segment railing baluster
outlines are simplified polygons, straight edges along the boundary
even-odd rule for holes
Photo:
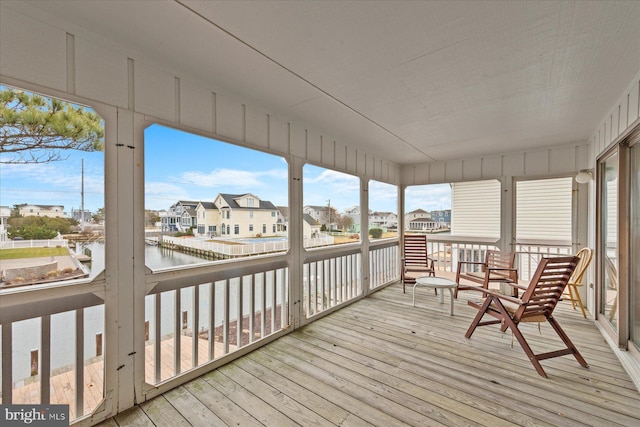
[[[320,280],[321,292],[322,296],[321,301],[320,311],[324,311],[328,307],[329,299],[326,292],[327,292],[325,285],[324,264],[324,260],[319,261],[314,263],[316,267],[316,277]]]
[[[261,276],[261,306],[260,329],[260,337],[263,338],[266,336],[266,311],[267,307],[266,302],[266,273],[262,271]]]
[[[230,285],[229,283],[229,279],[224,279],[223,299],[224,298],[223,304],[224,308],[223,327],[223,354],[225,355],[229,353],[229,326],[230,300],[229,302],[230,294],[229,290]]]
[[[249,316],[249,343],[254,342],[255,330],[255,282],[256,284],[255,278],[255,274],[250,276],[249,275],[250,286],[249,307],[250,305]]]
[[[154,301],[155,305],[154,314],[154,369],[155,382],[157,383],[161,382],[161,294],[154,294]]]
[[[277,280],[276,272],[272,270],[270,273],[272,284],[272,290],[271,320],[271,328],[270,333],[274,333],[276,325],[276,297],[277,293],[276,284],[276,278]]]
[[[243,314],[243,302],[244,296],[243,287],[244,289],[243,277],[239,277],[237,280],[237,290],[236,313],[236,338],[237,348],[241,348],[242,346]]]
[[[288,306],[287,303],[288,275],[285,269],[279,269],[280,276],[281,280],[278,282],[282,283],[281,288],[281,317],[280,328],[282,328],[288,324],[288,320],[287,316],[288,314],[287,310]]]
[[[50,404],[50,388],[51,366],[51,315],[46,315],[41,317],[41,358],[40,381],[40,400],[42,404]]]
[[[76,310],[76,370],[75,386],[76,388],[76,396],[75,409],[76,417],[81,417],[84,413],[84,358],[84,338],[85,334],[84,327],[84,309],[82,308]]]
[[[192,301],[192,340],[192,367],[198,366],[198,359],[199,337],[199,285],[194,286]]]
[[[182,333],[181,328],[181,289],[177,289],[175,292],[174,301],[175,301],[174,308],[174,376],[180,374],[181,370],[181,337]]]
[[[209,308],[208,306],[209,317],[208,349],[209,360],[213,360],[215,357],[215,316],[216,312],[215,307],[215,283],[211,282],[209,285]]]

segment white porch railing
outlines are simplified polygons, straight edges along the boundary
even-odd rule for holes
[[[2,404],[68,404],[71,419],[76,419],[93,411],[103,399],[104,381],[104,361],[102,351],[103,347],[105,283],[103,273],[90,282],[70,281],[55,285],[32,287],[28,289],[10,289],[3,291],[0,306],[2,370],[2,387],[0,396]]]
[[[400,274],[399,269],[399,245],[397,240],[388,242],[371,242],[371,246],[369,252],[369,263],[370,267],[369,276],[369,285],[371,289],[375,289],[385,285],[393,281],[397,280]]]
[[[521,241],[514,245],[517,256],[516,263],[518,270],[519,278],[525,281],[529,280],[543,257],[549,257],[569,255],[574,253],[572,245],[564,242],[526,241],[528,242]]]
[[[361,295],[363,290],[361,272],[361,250],[359,246],[355,248],[345,249],[334,247],[329,251],[325,250],[309,255],[303,265],[303,299],[304,315],[308,319],[331,308],[339,305]]]
[[[157,391],[158,384],[176,378],[181,374],[228,355],[264,338],[287,328],[289,324],[288,281],[288,265],[286,260],[277,257],[273,261],[265,263],[264,259],[226,262],[222,265],[175,269],[148,273],[146,279],[148,290],[145,300],[145,380],[150,391]]]
[[[438,271],[456,272],[458,261],[483,261],[487,250],[498,250],[495,239],[470,238],[461,236],[439,235],[429,235],[427,239],[428,250],[430,257],[434,259],[434,267]],[[571,245],[564,242],[538,241],[518,242],[514,247],[516,254],[516,264],[519,280],[528,281],[542,258],[565,255],[573,253],[573,249]]]

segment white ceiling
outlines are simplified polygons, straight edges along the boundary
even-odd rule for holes
[[[438,161],[572,143],[584,143],[640,69],[640,1],[517,1],[495,2],[471,1],[181,1],[34,1],[32,5],[114,41],[165,65],[168,70],[249,100],[269,111],[301,122],[344,143],[364,148],[369,154],[402,164]]]

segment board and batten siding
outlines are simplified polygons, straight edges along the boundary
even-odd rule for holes
[[[565,244],[570,244],[572,240],[572,177],[522,181],[516,182],[516,238],[520,243],[524,240],[544,240],[559,241]]]
[[[460,182],[452,184],[452,235],[471,237],[477,237],[500,238],[501,202],[501,183],[497,180],[484,180],[486,181]]]

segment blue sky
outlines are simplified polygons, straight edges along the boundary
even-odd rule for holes
[[[288,206],[288,164],[283,158],[158,125],[153,125],[145,130],[145,209],[167,209],[178,200],[213,201],[218,193],[244,194],[251,193],[278,206]],[[93,212],[104,206],[104,153],[69,150],[67,160],[42,164],[0,164],[0,205],[11,207],[15,204],[61,204],[67,212],[81,207],[81,165],[84,158],[85,208]],[[340,211],[359,204],[359,179],[347,174],[306,164],[303,170],[303,205],[330,205]],[[450,208],[450,190],[448,184],[432,186],[418,186],[407,189],[407,212],[419,208],[429,210]],[[395,186],[375,181],[369,181],[370,210],[397,212],[397,192]]]

